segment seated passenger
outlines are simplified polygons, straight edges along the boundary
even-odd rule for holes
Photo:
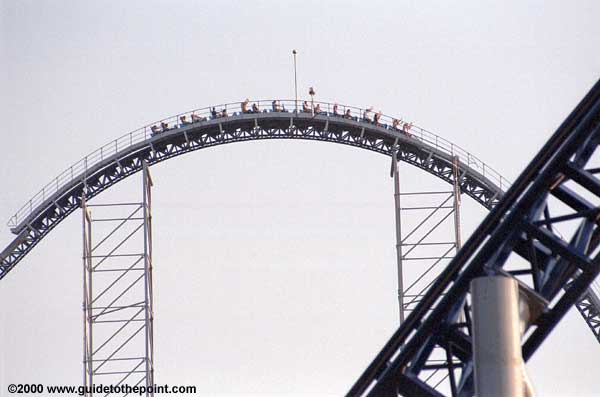
[[[369,122],[371,122],[369,115],[372,111],[372,109],[374,108],[370,107],[364,111],[363,116],[364,121]]]
[[[275,112],[279,112],[280,110],[280,108],[277,100],[273,100],[272,103],[272,111]]]
[[[347,109],[344,115],[345,118],[352,119],[351,110],[352,109]]]
[[[162,132],[165,132],[169,130],[168,123],[164,122],[161,122],[161,126]]]
[[[242,102],[241,103],[241,109],[242,113],[250,113],[250,112],[248,108],[249,101],[247,98]]]
[[[151,127],[152,135],[157,134],[161,132],[159,128],[159,127],[155,126],[157,125],[152,125]]]
[[[226,108],[225,108],[223,109],[222,109],[221,113],[221,117],[228,117],[228,114]]]
[[[252,112],[255,113],[260,113],[259,107],[258,107],[257,103],[254,103],[252,106]]]
[[[184,126],[190,124],[187,120],[185,115],[181,116],[180,117],[180,121],[182,126]]]
[[[192,114],[191,117],[192,123],[195,123],[201,121],[201,119],[198,115]]]
[[[336,102],[333,107],[333,115],[335,116],[339,116],[338,111],[338,105]]]
[[[318,114],[322,112],[321,109],[320,104],[317,104],[314,109],[314,114]]]
[[[380,125],[380,119],[382,114],[380,110],[379,112],[377,112],[374,116],[374,121],[373,119],[374,124],[379,125]]]
[[[303,112],[309,113],[311,112],[310,107],[307,101],[304,101],[302,107]]]
[[[285,104],[282,104],[281,107],[281,112],[287,112],[286,107],[285,109]]]
[[[404,123],[403,127],[403,131],[406,135],[411,136],[410,131],[413,125],[412,121],[411,123]]]
[[[398,130],[399,130],[399,127],[398,127],[400,123],[400,120],[396,119],[393,119],[393,123],[392,125],[393,129]]]
[[[211,115],[213,119],[215,119],[219,117],[219,116],[214,106],[211,110]]]

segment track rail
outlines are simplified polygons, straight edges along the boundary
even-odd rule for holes
[[[449,183],[453,183],[452,161],[458,156],[460,184],[462,191],[490,210],[503,194],[500,186],[495,184],[490,177],[501,183],[507,182],[474,157],[440,138],[430,136],[422,130],[404,132],[391,128],[382,117],[378,125],[357,116],[347,118],[324,112],[319,114],[276,111],[253,113],[239,113],[224,117],[211,117],[209,107],[202,111],[194,111],[157,122],[166,127],[160,132],[152,133],[152,126],[148,126],[126,135],[92,153],[63,173],[39,193],[11,219],[12,232],[18,235],[0,254],[0,280],[40,241],[59,223],[80,206],[82,196],[89,199],[140,169],[143,161],[152,164],[192,151],[228,143],[267,139],[301,139],[322,141],[350,145],[391,156],[393,147],[398,146],[400,159],[431,173]],[[192,114],[198,118],[198,122],[171,124],[185,115],[190,119]]]
[[[212,108],[220,113],[224,110],[228,111],[228,116],[219,118],[221,122],[225,123],[232,117],[238,117],[241,112],[241,102],[235,102],[216,105],[184,112],[149,124],[126,134],[104,145],[86,156],[59,174],[29,199],[8,221],[8,225],[14,233],[20,232],[32,215],[43,209],[45,203],[66,187],[70,186],[74,180],[81,180],[95,167],[114,155],[131,151],[140,143],[149,142],[154,135],[152,131],[153,126],[159,127],[164,123],[169,126],[169,131],[179,129],[188,125],[180,120],[183,116],[188,123],[192,119],[192,115],[200,119],[199,124],[215,120],[211,113]],[[466,169],[470,169],[482,175],[491,188],[498,188],[500,192],[504,190],[511,184],[492,168],[476,157],[459,146],[439,136],[416,125],[412,125],[409,132],[414,137],[437,151],[452,156],[458,156],[463,163]],[[251,101],[250,104],[255,103],[262,109],[260,115],[268,114],[272,115],[281,113],[289,115],[295,112],[295,101],[289,100],[276,100],[280,107],[276,112],[273,108],[273,99],[265,100]],[[338,105],[338,112],[340,116],[336,118],[352,121],[363,122],[366,109],[343,105]],[[378,125],[384,129],[399,132],[405,122],[400,118],[396,118],[381,114]],[[335,104],[326,102],[314,102],[315,106],[319,106],[323,110],[319,115],[333,117]],[[367,115],[371,121],[365,122],[370,130],[375,113],[372,111]],[[399,121],[398,131],[393,129],[394,119]],[[310,113],[299,111],[299,116],[305,116]],[[349,111],[352,118],[343,117]]]

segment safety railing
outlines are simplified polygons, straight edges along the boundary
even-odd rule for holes
[[[362,108],[326,102],[298,100],[268,100],[248,101],[245,112],[249,113],[296,112],[304,114],[308,113],[333,117],[338,117],[376,125],[396,133],[415,138],[442,152],[452,156],[458,156],[466,166],[484,176],[503,191],[509,186],[510,182],[485,163],[459,146],[433,133],[399,118],[388,116],[369,108]],[[87,155],[54,178],[21,207],[9,220],[8,227],[15,228],[24,220],[40,205],[74,180],[84,178],[89,170],[106,159],[126,151],[131,147],[141,142],[146,142],[154,136],[192,124],[206,122],[213,119],[237,116],[243,112],[243,102],[232,102],[188,111],[156,121],[119,137]]]

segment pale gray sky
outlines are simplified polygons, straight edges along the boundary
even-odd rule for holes
[[[188,109],[249,98],[293,98],[292,47],[299,50],[299,84],[302,95],[314,84],[318,99],[374,108],[408,119],[464,147],[513,180],[600,75],[600,3],[592,1],[469,2],[315,1],[128,1],[0,1],[2,136],[0,219],[6,220],[34,193],[66,167],[108,141],[149,122]],[[343,146],[308,142],[273,141],[228,145],[189,154],[153,167],[155,183],[156,376],[159,383],[194,384],[207,395],[248,394],[295,395],[345,393],[395,329],[396,315],[392,185],[387,157]],[[79,384],[81,377],[81,218],[75,215],[65,221],[0,283],[2,326],[1,383]],[[571,312],[527,366],[539,396],[597,395],[599,346],[577,313]],[[139,191],[139,177],[133,177],[100,196],[99,201],[135,199]],[[403,184],[411,191],[439,183],[415,168],[402,164]],[[486,213],[469,199],[465,199],[465,233],[473,229]],[[0,242],[4,247],[13,238],[7,227],[1,227]]]

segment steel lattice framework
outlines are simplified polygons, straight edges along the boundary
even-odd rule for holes
[[[83,254],[83,270],[84,352],[83,363],[84,371],[83,382],[86,397],[98,394],[92,391],[93,385],[106,384],[118,386],[127,384],[146,386],[145,396],[154,396],[150,388],[154,385],[153,300],[151,188],[153,184],[147,165],[143,166],[143,197],[141,202],[89,204],[84,200],[82,204]]]
[[[350,390],[348,396],[458,396],[473,396],[473,365],[469,284],[474,278],[487,275],[502,275],[517,278],[526,294],[539,305],[535,320],[522,339],[523,359],[528,360],[571,307],[576,304],[580,307],[586,303],[577,302],[600,271],[600,180],[597,176],[600,169],[593,166],[592,161],[600,143],[600,80],[559,128],[449,264],[416,307]],[[427,373],[434,369],[426,363],[434,348],[446,350],[446,361],[438,367],[448,372],[448,393],[444,394],[424,383]],[[567,237],[558,232],[557,225],[571,223]],[[524,259],[519,266],[511,266],[519,256]],[[597,323],[591,325],[597,335]]]

